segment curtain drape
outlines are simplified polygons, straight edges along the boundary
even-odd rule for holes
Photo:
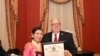
[[[6,17],[7,23],[7,27],[8,35],[8,39],[10,48],[15,48],[16,42],[16,24],[18,20],[18,0],[5,0],[6,2],[5,6],[6,4],[6,15],[7,19]]]
[[[8,36],[7,28],[6,15],[6,11],[5,4],[5,0],[0,0],[0,36],[1,44],[4,50],[7,51],[9,49],[9,45]]]
[[[47,32],[48,28],[48,0],[40,0],[40,18],[41,20],[40,25],[42,28],[45,34]]]
[[[83,49],[83,36],[82,29],[83,31],[82,27],[84,26],[84,11],[83,4],[83,0],[73,0],[74,12],[74,21],[76,34],[77,38],[78,46],[78,51],[82,51]]]

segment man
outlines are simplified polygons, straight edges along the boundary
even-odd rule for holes
[[[75,56],[77,51],[76,52],[76,48],[73,40],[72,34],[68,32],[61,31],[61,24],[59,19],[52,19],[51,22],[51,31],[53,32],[46,33],[43,38],[42,41],[42,43],[53,42],[57,41],[55,42],[64,41],[64,45],[65,55],[68,56],[72,56],[70,55]],[[55,35],[57,37],[55,41]]]

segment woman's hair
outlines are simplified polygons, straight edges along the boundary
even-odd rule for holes
[[[36,27],[32,29],[32,34],[33,34],[38,30],[42,30],[43,31],[41,27]]]

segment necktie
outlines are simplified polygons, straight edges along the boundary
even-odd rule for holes
[[[56,33],[55,35],[54,42],[58,42]]]

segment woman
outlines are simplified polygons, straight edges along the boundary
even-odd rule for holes
[[[32,41],[25,44],[25,48],[24,51],[23,56],[42,56],[42,50],[41,41],[43,36],[43,32],[41,28],[39,27],[35,27],[32,31],[31,38],[32,36]]]

